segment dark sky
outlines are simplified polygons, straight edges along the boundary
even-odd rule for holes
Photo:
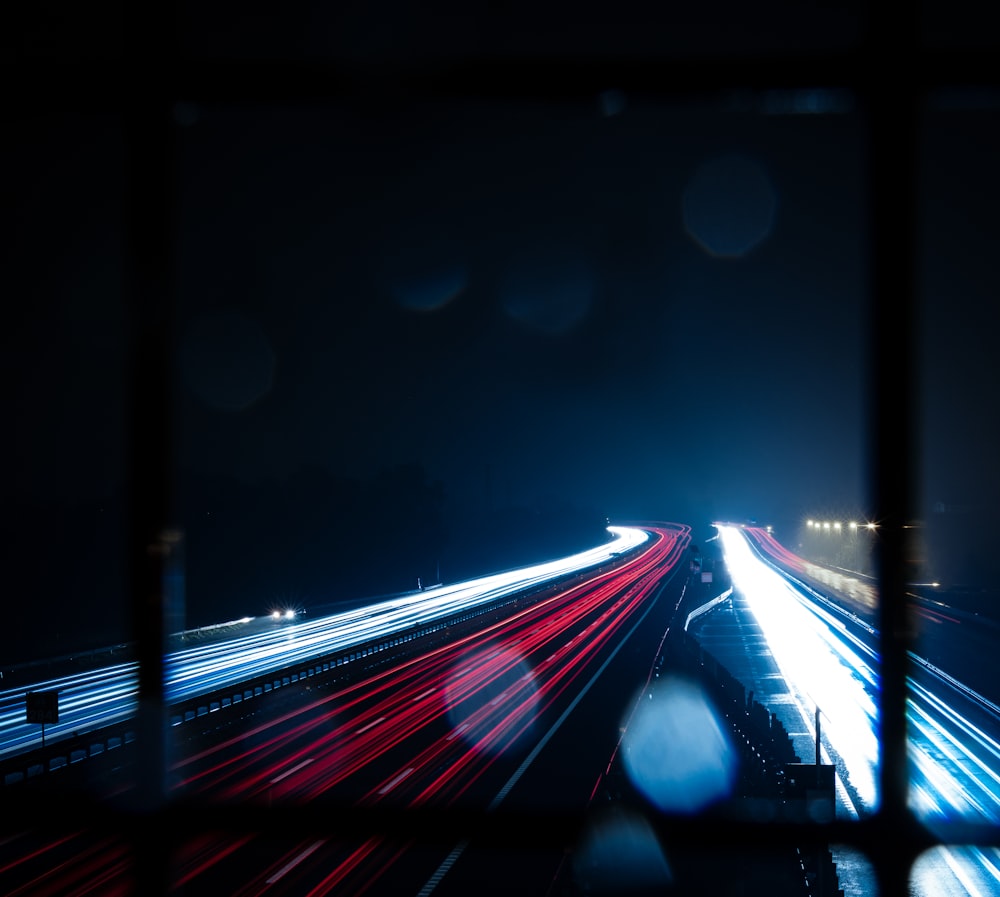
[[[548,494],[601,505],[613,517],[657,517],[671,501],[711,502],[719,514],[767,516],[786,500],[852,505],[860,501],[862,327],[866,283],[863,262],[862,147],[855,115],[765,115],[750,109],[678,108],[618,95],[616,115],[606,115],[605,97],[561,103],[411,101],[376,110],[349,104],[285,111],[183,106],[179,136],[177,395],[180,466],[250,478],[284,476],[303,463],[364,476],[384,465],[416,460],[459,493],[476,493],[489,480],[495,497],[523,503]],[[61,119],[25,123],[20,167],[31,175],[12,188],[20,207],[10,258],[21,296],[8,337],[14,407],[28,422],[13,444],[21,487],[51,493],[102,490],[115,471],[115,385],[123,370],[119,211],[123,152],[113,120]],[[56,428],[59,439],[41,439],[41,423]]]
[[[176,105],[176,467],[179,484],[225,478],[253,487],[316,471],[366,481],[394,465],[419,464],[454,507],[585,507],[615,520],[755,518],[789,528],[808,515],[861,515],[870,504],[866,475],[868,257],[864,122],[849,90],[729,92],[680,102],[616,84],[555,99],[523,90],[460,99],[410,89],[389,71],[371,88],[319,105],[214,104],[182,95]],[[44,513],[83,500],[96,516],[122,485],[125,453],[124,201],[127,159],[122,123],[111,103],[49,105],[22,91],[12,105],[2,159],[5,325],[3,329],[6,501]],[[866,23],[858,8],[776,3],[660,10],[651,25],[627,5],[610,13],[462,4],[444,19],[393,3],[327,9],[293,4],[280,19],[259,8],[178,8],[182,48],[196,56],[342,58],[363,79],[366,65],[463,58],[676,58],[729,52],[822,51],[855,47]],[[920,406],[922,508],[946,529],[968,533],[999,499],[996,474],[996,223],[1000,105],[989,91],[958,91],[921,106],[918,286],[924,320]],[[77,19],[25,19],[18,51],[30,56],[114,52],[122,40],[113,7],[97,6],[85,42],[69,38]],[[972,4],[958,18],[930,3],[923,33],[931,44],[980,43],[992,32]],[[21,568],[27,540],[34,564],[47,564],[44,538],[9,516],[5,552]],[[70,517],[55,544],[85,541],[99,529]],[[966,537],[949,549],[981,560],[986,546]],[[77,591],[93,593],[87,574],[77,577]]]
[[[496,497],[524,503],[549,494],[600,505],[613,517],[657,517],[680,499],[741,516],[774,513],[784,496],[798,492],[810,501],[859,501],[859,383],[862,301],[860,151],[857,123],[850,114],[808,118],[676,109],[628,98],[612,117],[595,97],[569,104],[407,102],[385,109],[301,109],[290,112],[193,109],[182,139],[180,330],[185,409],[193,425],[182,442],[182,462],[261,477],[310,461],[349,471],[416,458],[458,493],[480,490],[489,476]],[[826,467],[827,482],[816,485],[812,469]],[[702,230],[701,243],[686,228],[686,218]]]

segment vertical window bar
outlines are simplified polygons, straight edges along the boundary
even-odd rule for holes
[[[140,877],[156,865],[146,853],[157,843],[155,816],[165,801],[164,578],[170,547],[167,537],[171,479],[169,369],[170,276],[167,225],[169,219],[166,195],[169,135],[156,102],[147,108],[130,110],[128,123],[130,174],[128,202],[130,349],[132,354],[129,399],[128,551],[132,633],[139,667],[137,724],[138,754],[137,808],[143,821],[137,826]],[[150,881],[142,881],[139,893],[157,894]]]
[[[132,633],[139,667],[137,732],[138,758],[135,824],[131,832],[135,850],[135,894],[152,895],[167,893],[168,838],[157,822],[166,802],[165,575],[170,558],[170,506],[172,493],[171,372],[172,321],[174,312],[173,189],[175,169],[169,97],[165,84],[172,60],[173,29],[168,26],[166,4],[154,3],[130,8],[127,78],[131,78],[124,109],[129,169],[126,198],[127,292],[131,381],[128,385],[128,551]]]
[[[915,521],[914,472],[917,468],[914,418],[915,250],[916,94],[913,81],[916,22],[913,6],[885,1],[872,8],[870,43],[866,52],[869,167],[871,299],[870,364],[874,394],[871,406],[869,459],[876,519],[880,535],[875,554],[879,581],[880,679],[880,808],[881,849],[873,857],[882,897],[903,897],[908,893],[909,868],[915,856],[916,840],[899,834],[913,831],[908,805],[908,749],[906,710],[908,653],[914,637],[905,597],[911,561],[911,527]]]

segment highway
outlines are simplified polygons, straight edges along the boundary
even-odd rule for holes
[[[350,664],[352,648],[371,646],[370,650],[388,650],[417,632],[514,594],[575,573],[594,568],[642,545],[649,537],[641,528],[611,528],[608,543],[563,559],[398,596],[373,604],[304,622],[254,628],[251,634],[171,652],[166,658],[165,699],[172,705],[326,655],[345,654],[344,661]],[[44,736],[51,742],[75,732],[86,732],[134,717],[138,699],[138,670],[136,662],[125,662],[0,691],[0,758],[38,747],[44,737],[40,725],[26,723],[25,691],[56,691],[59,696],[59,722],[47,726]]]
[[[838,807],[841,814],[858,819],[877,808],[878,720],[878,634],[869,621],[876,594],[848,586],[847,594],[817,588],[813,576],[808,582],[798,577],[813,571],[761,528],[719,526],[720,541],[735,587],[743,594],[761,630],[790,698],[787,710],[799,718],[789,721],[793,731],[804,732],[806,745],[815,738],[814,715],[819,708],[824,760],[837,766]],[[908,704],[911,809],[921,823],[945,836],[949,822],[1000,825],[1000,707],[913,652]],[[939,896],[1000,894],[1000,850],[939,849],[919,863],[914,876],[914,895]],[[958,644],[971,627],[961,627],[957,618],[948,633]]]
[[[467,804],[496,807],[519,779],[519,769],[543,744],[554,722],[600,672],[601,665],[643,617],[665,574],[678,565],[687,544],[687,534],[662,530],[655,533],[652,547],[618,570],[595,575],[499,623],[323,700],[293,730],[279,725],[251,733],[252,740],[267,746],[248,755],[243,737],[190,758],[175,769],[178,789],[211,800],[295,801],[314,806],[317,800],[372,806],[387,802],[402,806]],[[399,893],[403,846],[372,839],[339,846],[311,839],[274,850],[253,841],[226,851],[227,838],[206,854],[216,868],[206,877],[204,846],[180,862],[189,893],[203,893],[197,884],[240,875],[252,882],[241,893],[295,894],[354,893]],[[405,868],[410,885],[429,880],[452,851],[446,849],[438,858],[421,853],[426,869],[411,858]]]
[[[663,739],[662,686],[652,686],[669,630],[693,608],[683,606],[690,527],[666,525],[616,529],[610,545],[567,561],[427,591],[326,620],[326,638],[319,637],[319,621],[294,625],[272,637],[237,638],[204,646],[171,661],[173,696],[198,688],[194,669],[211,683],[258,673],[258,663],[277,663],[279,643],[296,652],[384,643],[360,676],[329,676],[293,689],[281,689],[242,713],[171,726],[169,794],[187,802],[256,807],[289,806],[316,814],[351,807],[451,807],[481,809],[555,801],[580,809],[608,785],[605,776],[619,753],[636,789],[644,790],[643,738]],[[738,669],[748,652],[747,634],[726,640],[729,661],[760,699],[781,715],[802,757],[810,758],[820,711],[822,761],[836,767],[836,814],[859,820],[878,808],[878,635],[870,620],[872,593],[818,588],[804,565],[763,530],[717,525],[719,545],[734,588],[688,616],[692,634],[712,653],[722,643],[711,634],[740,607],[765,667]],[[171,866],[172,890],[187,895],[413,894],[420,897],[461,895],[474,884],[483,893],[548,893],[560,875],[561,857],[538,853],[482,879],[482,853],[463,841],[429,846],[362,837],[347,840],[199,834],[183,840]],[[914,653],[910,690],[911,807],[920,821],[943,834],[955,820],[1000,825],[1000,712],[992,701]],[[127,894],[128,844],[92,833],[58,840],[13,836],[0,850],[0,890],[12,897]],[[682,735],[696,745],[683,778],[670,784],[672,806],[689,813],[725,796],[732,779],[729,744],[705,704],[683,693],[679,705],[692,713]],[[1000,894],[1000,853],[994,849],[944,848],[924,856],[914,871],[913,897]],[[473,610],[519,587],[547,589],[495,616],[468,618]],[[442,637],[414,646],[400,640],[402,632],[428,623],[442,627]],[[870,894],[871,877],[863,869],[841,880],[847,896]],[[651,841],[636,874],[667,866]],[[706,768],[716,772],[709,798],[697,798],[692,782],[704,782]],[[83,693],[108,687],[108,676],[79,682]],[[108,794],[129,785],[125,782],[103,781]],[[227,645],[236,671],[226,670]],[[663,775],[652,789],[663,795]],[[629,827],[626,844],[640,837]]]
[[[691,536],[688,526],[668,526],[617,532],[612,548],[619,562],[603,570],[590,554],[584,567],[576,560],[568,568],[583,574],[490,625],[473,627],[428,651],[392,663],[350,685],[315,690],[285,713],[280,704],[229,732],[219,730],[202,739],[179,739],[169,773],[171,793],[178,798],[270,806],[283,802],[310,807],[360,805],[495,807],[506,800],[608,667],[654,609],[665,581],[687,571],[683,562]],[[443,845],[438,854],[376,839],[337,844],[314,838],[280,844],[271,839],[204,835],[187,842],[174,863],[174,888],[186,894],[228,894],[430,893],[462,858],[463,844]],[[122,845],[91,835],[32,845],[0,866],[4,894],[118,894],[124,877]],[[563,563],[510,578],[507,584],[561,579],[568,567]],[[614,742],[599,745],[591,768],[600,769]],[[608,733],[613,735],[619,706],[612,706]],[[589,786],[568,789],[583,801]]]

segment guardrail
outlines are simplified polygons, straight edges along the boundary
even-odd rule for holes
[[[406,652],[407,647],[447,631],[449,639],[462,624],[482,625],[483,615],[508,615],[511,606],[535,601],[581,576],[578,571],[557,578],[543,586],[507,595],[493,602],[472,608],[450,617],[441,618],[327,655],[323,655],[174,703],[168,704],[167,723],[173,728],[243,704],[287,686],[320,676],[332,675],[350,680]],[[40,776],[73,767],[81,761],[107,755],[135,742],[135,718],[130,718],[84,732],[62,737],[41,748],[36,748],[0,760],[0,786],[14,785],[36,779]]]
[[[715,598],[697,608],[689,613],[685,621],[684,630],[687,631],[690,624],[693,620],[714,608],[731,596],[734,589],[730,588]]]

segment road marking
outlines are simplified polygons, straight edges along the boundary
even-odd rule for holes
[[[446,740],[449,741],[453,740],[456,737],[469,728],[471,724],[467,723],[463,723],[447,736]]]
[[[290,861],[273,875],[266,880],[266,885],[272,885],[278,881],[296,866],[303,861],[326,842],[321,840],[315,842]]]
[[[356,735],[359,735],[367,731],[377,725],[386,720],[386,717],[381,717],[376,720],[362,727],[355,732]]]
[[[436,690],[433,688],[431,688],[426,691],[420,695],[414,698],[413,701],[416,702],[421,700],[434,692]]]
[[[549,741],[638,628],[657,604],[664,585],[660,585],[656,597],[581,691],[526,758],[489,805],[488,813],[496,809]],[[418,897],[429,897],[443,878],[467,847],[468,842],[461,842],[452,851],[418,893]]]
[[[455,847],[449,855],[442,863],[420,891],[417,897],[428,897],[458,859],[466,847],[468,843],[463,841]]]
[[[385,795],[415,770],[411,767],[399,774],[379,790],[379,795]]]
[[[315,758],[310,758],[301,762],[294,767],[284,772],[271,780],[270,784],[275,784],[277,783],[313,762]]]

